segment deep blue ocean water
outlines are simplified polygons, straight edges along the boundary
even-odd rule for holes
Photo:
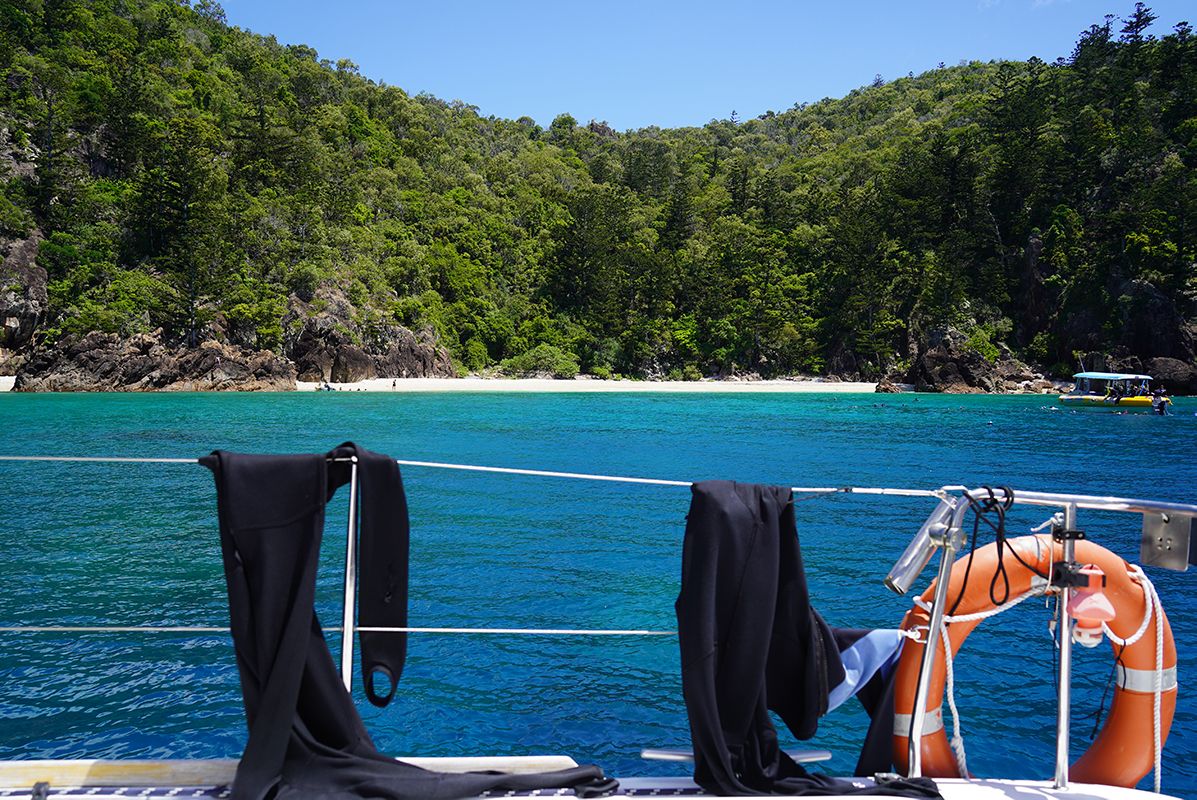
[[[387,393],[42,395],[0,394],[0,454],[195,457],[217,448],[257,452],[322,452],[348,439],[395,458],[689,480],[718,478],[786,484],[919,487],[986,484],[1197,502],[1197,401],[1179,400],[1172,418],[1051,411],[1050,398],[922,395],[392,394]],[[412,517],[411,624],[417,626],[673,629],[687,493],[686,489],[410,468],[403,470]],[[688,747],[675,639],[413,634],[398,700],[383,711],[357,700],[377,745],[389,753],[431,755],[564,753],[616,773],[667,774],[685,770],[638,759],[641,747]],[[198,465],[0,463],[5,490],[0,510],[0,625],[226,625],[227,615],[211,476]],[[0,633],[0,758],[236,757],[244,745],[244,726],[231,644],[225,635]],[[957,692],[972,771],[987,776],[1050,778],[1054,756],[1053,652],[1043,603],[1030,601],[977,630],[956,663]],[[833,626],[896,626],[911,602],[884,589],[881,580],[933,506],[930,500],[839,496],[799,502],[798,525],[815,603]],[[1197,651],[1197,575],[1152,571],[1179,645],[1181,686],[1175,724],[1165,750],[1164,790],[1197,798],[1197,703],[1187,685]],[[1083,751],[1113,659],[1106,647],[1075,651],[1074,750]],[[318,593],[323,624],[338,625],[347,491],[330,508]],[[853,701],[825,718],[812,745],[834,751],[831,772],[851,771],[868,720]],[[1080,523],[1097,541],[1133,561],[1137,556],[1140,520],[1127,515],[1081,511]],[[1009,516],[1012,534],[1044,521],[1048,510],[1019,508]]]

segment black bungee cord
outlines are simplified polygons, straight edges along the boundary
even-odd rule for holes
[[[1004,559],[1007,551],[1023,566],[1044,580],[1049,577],[1035,566],[1026,562],[1016,549],[1007,545],[1006,513],[1014,504],[1014,491],[1009,487],[1004,486],[996,487],[1002,494],[1000,500],[993,487],[985,486],[983,490],[987,496],[977,497],[967,491],[962,492],[974,513],[973,528],[971,533],[969,554],[961,587],[955,601],[948,612],[949,616],[954,615],[962,601],[966,591],[980,531],[980,525],[982,521],[994,532],[997,548],[997,566],[989,588],[989,601],[996,607],[1008,603],[1010,592],[1010,582]],[[999,577],[1004,585],[1001,599],[996,595]],[[988,517],[991,513],[997,517],[996,523]]]
[[[1093,713],[1081,715],[1081,719],[1094,718],[1094,726],[1089,736],[1091,743],[1097,736],[1104,716],[1106,703],[1110,690],[1114,683],[1119,665],[1125,667],[1123,660],[1123,655],[1126,648],[1125,644],[1116,644],[1117,651],[1100,699],[1098,708]]]
[[[1023,559],[1016,549],[1007,545],[1006,512],[1013,506],[1014,496],[1013,490],[1006,486],[997,487],[1003,497],[999,499],[993,487],[986,486],[982,488],[986,495],[978,498],[966,490],[962,492],[974,513],[973,527],[971,532],[969,554],[960,590],[947,615],[954,616],[966,592],[982,520],[994,532],[997,549],[997,566],[989,588],[989,599],[995,608],[1009,601],[1010,581],[1004,562],[1004,556],[1007,549],[1020,564],[1043,580],[1049,580],[1049,576]],[[1123,665],[1124,644],[1117,648],[1114,661],[1104,687],[1097,709],[1089,714],[1081,715],[1082,719],[1094,718],[1094,725],[1090,739],[1096,738],[1104,715],[1107,699],[1117,673],[1118,665]],[[997,596],[997,585],[1000,576],[1005,591],[1000,601]],[[1058,678],[1055,648],[1052,649],[1053,675]],[[988,517],[991,513],[997,517],[996,523]]]

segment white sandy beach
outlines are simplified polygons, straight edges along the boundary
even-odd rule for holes
[[[591,379],[559,380],[549,379],[417,378],[401,379],[379,378],[352,383],[334,383],[329,385],[339,391],[399,392],[410,393],[445,392],[514,392],[537,393],[587,392],[742,393],[873,393],[877,384],[866,382],[836,382],[816,380],[722,381],[623,381]],[[15,381],[14,376],[0,376],[0,392],[10,391]],[[296,386],[298,391],[315,391],[324,384],[299,381]]]
[[[866,382],[835,382],[816,380],[726,381],[643,381],[586,379],[560,380],[551,379],[427,378],[392,379],[380,378],[352,383],[330,383],[334,389],[342,391],[399,392],[525,392],[533,393],[552,392],[636,392],[719,393],[873,393],[877,384]],[[316,391],[323,384],[312,382],[297,382],[298,391]]]

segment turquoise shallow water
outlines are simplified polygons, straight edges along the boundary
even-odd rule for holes
[[[1197,401],[1180,400],[1173,418],[1053,412],[1047,398],[841,395],[306,394],[274,395],[0,395],[0,454],[196,457],[217,447],[247,451],[320,452],[348,439],[397,458],[680,479],[720,478],[788,484],[932,487],[963,482],[1197,502]],[[412,515],[411,623],[420,626],[672,629],[687,492],[683,489],[407,468],[404,472]],[[0,463],[5,490],[0,520],[0,625],[222,625],[227,623],[211,477],[199,466]],[[387,752],[431,755],[565,753],[619,773],[669,773],[678,767],[640,762],[639,748],[689,743],[673,638],[563,638],[414,634],[398,702],[383,711],[358,702],[376,742]],[[0,758],[143,757],[234,757],[245,739],[231,645],[223,636],[0,633]],[[989,776],[1049,777],[1055,752],[1052,653],[1043,605],[1029,602],[974,633],[957,665],[958,696],[972,771]],[[839,497],[801,501],[797,518],[816,604],[833,625],[895,627],[911,601],[885,591],[880,581],[932,507],[926,499]],[[1197,575],[1152,571],[1178,640],[1182,687],[1173,731],[1165,750],[1164,790],[1197,797],[1197,706],[1185,685],[1197,652]],[[1074,741],[1083,750],[1112,663],[1108,647],[1076,652]],[[345,498],[331,506],[317,610],[326,626],[338,623]],[[851,703],[827,716],[813,744],[836,752],[831,770],[850,770],[867,720]],[[1125,515],[1082,512],[1081,523],[1100,543],[1134,560],[1140,523]],[[1010,517],[1014,533],[1043,521],[1046,511],[1019,510]]]

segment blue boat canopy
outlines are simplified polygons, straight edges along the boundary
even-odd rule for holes
[[[1140,374],[1115,373],[1097,372],[1082,372],[1074,374],[1073,378],[1082,379],[1121,380],[1129,379],[1138,380],[1151,380],[1153,376]]]

